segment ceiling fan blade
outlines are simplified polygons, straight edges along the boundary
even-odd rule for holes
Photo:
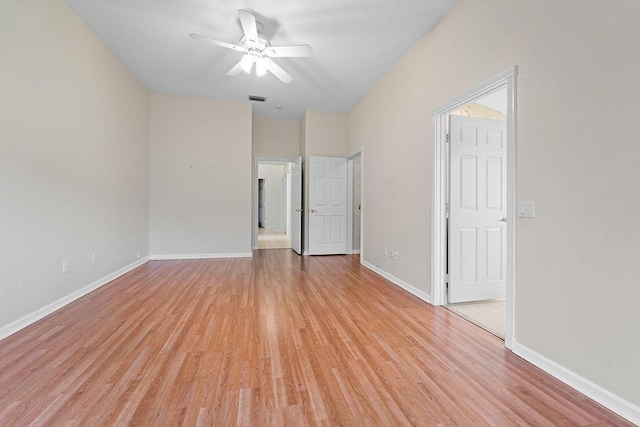
[[[296,45],[292,46],[284,46],[276,47],[272,46],[266,49],[265,52],[268,55],[272,57],[308,57],[312,56],[313,50],[310,45]]]
[[[244,48],[240,46],[217,40],[197,34],[192,33],[188,35],[192,38],[192,39],[208,43],[222,47],[234,50],[240,52],[247,52]]]
[[[240,74],[243,70],[243,65],[244,57],[226,73],[229,76],[236,76]]]
[[[241,23],[245,35],[248,40],[258,41],[257,25],[255,17],[250,12],[246,10],[240,9],[238,12]]]
[[[268,70],[280,80],[284,83],[289,83],[293,81],[292,76],[279,66],[273,61],[269,58],[264,58]]]

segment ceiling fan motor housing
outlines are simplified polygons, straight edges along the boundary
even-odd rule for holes
[[[248,39],[245,35],[240,39],[240,43],[248,52],[257,51],[261,53],[266,49],[271,46],[269,41],[262,36],[258,35],[258,39],[256,40]]]

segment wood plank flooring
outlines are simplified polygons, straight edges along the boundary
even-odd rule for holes
[[[254,259],[152,261],[0,342],[0,426],[45,425],[83,426],[102,425],[293,425],[341,425],[350,426],[443,425],[484,426],[631,425],[620,418],[506,350],[501,340],[444,309],[430,306],[360,266],[357,256],[297,257],[289,250],[254,251]]]

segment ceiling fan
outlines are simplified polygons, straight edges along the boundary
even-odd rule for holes
[[[270,58],[281,57],[311,57],[313,50],[309,45],[279,46],[279,47],[271,46],[270,41],[258,33],[258,24],[253,14],[246,10],[238,10],[238,11],[241,24],[244,34],[240,40],[240,45],[236,45],[196,34],[192,33],[188,35],[193,39],[209,43],[243,53],[245,54],[239,62],[227,72],[227,76],[236,76],[243,71],[250,73],[255,62],[256,68],[256,74],[261,77],[269,71],[280,80],[284,83],[290,83],[294,78]]]

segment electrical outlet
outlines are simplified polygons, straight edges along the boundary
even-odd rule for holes
[[[70,266],[70,261],[68,260],[63,260],[62,265],[62,273],[65,274],[69,272]]]
[[[98,255],[97,251],[93,251],[92,254],[92,262],[97,262],[98,260]]]
[[[195,235],[193,236],[194,242],[199,242],[199,237],[198,235]]]
[[[399,260],[399,252],[397,251],[393,251],[392,254],[392,259],[395,260]]]

